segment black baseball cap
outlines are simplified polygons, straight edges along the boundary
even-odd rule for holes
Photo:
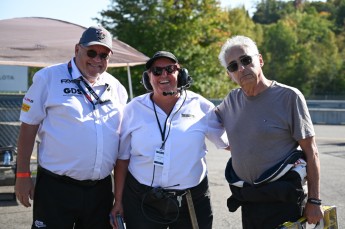
[[[101,45],[107,47],[112,53],[112,37],[110,33],[104,28],[100,26],[94,26],[90,27],[84,31],[80,39],[79,44],[80,44],[86,47],[88,46],[95,45]]]
[[[171,52],[165,51],[159,51],[155,53],[152,58],[149,59],[146,63],[146,69],[150,69],[150,68],[155,60],[159,59],[160,58],[167,58],[172,60],[176,63],[178,63],[178,61],[176,57]]]

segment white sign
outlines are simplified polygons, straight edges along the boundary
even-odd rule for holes
[[[28,89],[28,67],[24,66],[0,66],[0,91],[5,92],[12,92],[27,91]]]

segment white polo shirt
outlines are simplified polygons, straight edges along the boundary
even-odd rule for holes
[[[130,159],[129,166],[129,170],[134,177],[141,183],[150,186],[153,181],[153,187],[169,187],[172,189],[185,189],[196,186],[204,179],[207,174],[206,158],[207,150],[205,142],[205,136],[219,148],[226,148],[228,145],[227,136],[214,111],[214,105],[203,97],[191,91],[182,94],[169,116],[155,104],[158,118],[163,131],[165,121],[167,118],[165,136],[166,140],[163,154],[159,154],[163,165],[154,165],[155,152],[162,146],[162,139],[161,134],[150,97],[150,93],[134,98],[125,108],[121,131],[119,158],[123,160]],[[171,187],[175,185],[179,186]]]
[[[45,168],[59,175],[66,175],[75,179],[81,180],[90,179],[95,180],[102,179],[109,175],[114,167],[118,151],[120,125],[123,107],[126,103],[128,98],[126,90],[115,78],[106,72],[101,75],[99,79],[92,88],[100,96],[102,100],[111,100],[102,104],[96,104],[94,110],[92,105],[86,98],[78,87],[72,80],[82,76],[72,59],[71,64],[72,70],[70,75],[67,63],[51,66],[38,71],[33,78],[33,83],[27,92],[23,100],[22,110],[20,116],[20,121],[33,125],[40,125],[38,132],[40,143],[38,159],[40,165]],[[88,94],[91,95],[82,82],[81,85]]]

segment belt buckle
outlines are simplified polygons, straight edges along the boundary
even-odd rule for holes
[[[166,191],[166,193],[171,195],[172,196],[176,196],[177,192],[175,191]]]

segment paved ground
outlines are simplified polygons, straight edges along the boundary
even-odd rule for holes
[[[321,199],[325,205],[337,205],[337,211],[339,228],[345,228],[345,180],[343,176],[344,175],[345,155],[345,125],[338,126],[322,125],[316,125],[315,127],[317,144],[320,153],[321,169]],[[215,218],[214,223],[214,229],[241,229],[241,222],[240,209],[233,213],[228,212],[225,201],[230,195],[230,191],[225,181],[224,174],[224,169],[230,154],[214,148],[210,148],[210,152],[207,159],[209,167],[209,176],[211,184],[211,192]]]
[[[345,165],[345,125],[338,126],[320,125],[316,125],[317,143],[320,151],[321,167],[321,198],[325,205],[337,205],[339,229],[345,224],[345,183],[343,166]],[[208,156],[209,176],[215,220],[214,221],[214,229],[241,229],[241,220],[240,211],[233,213],[228,212],[226,205],[226,199],[230,196],[230,191],[224,177],[224,168],[231,153],[223,150],[218,150],[212,145],[208,144],[210,152]],[[0,229],[30,229],[32,209],[21,206],[15,201],[0,201]],[[9,192],[13,192],[13,186],[0,186],[0,193]]]

